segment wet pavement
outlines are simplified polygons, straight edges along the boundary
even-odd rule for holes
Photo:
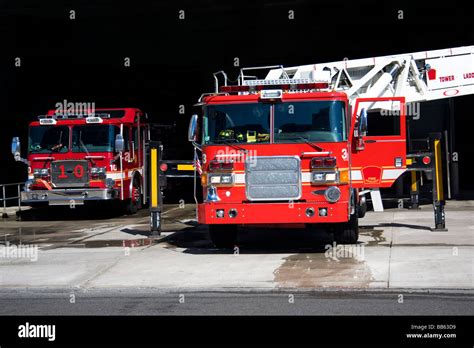
[[[196,224],[194,204],[164,206],[162,235],[158,238],[150,233],[148,211],[144,210],[133,216],[123,216],[112,210],[85,209],[78,207],[73,211],[62,208],[31,210],[22,212],[21,221],[17,221],[14,214],[0,222],[0,243],[8,246],[37,247],[35,258],[0,255],[0,291],[17,288],[82,289],[146,288],[170,290],[261,290],[292,289],[296,290],[327,289],[436,289],[474,291],[473,271],[474,250],[474,205],[472,201],[449,202],[446,211],[448,232],[432,232],[433,214],[431,206],[424,206],[419,210],[389,209],[382,213],[369,212],[365,218],[360,220],[360,239],[358,244],[344,247],[333,244],[333,236],[322,230],[309,232],[302,229],[242,229],[236,247],[232,250],[218,250],[209,242],[207,228]]]

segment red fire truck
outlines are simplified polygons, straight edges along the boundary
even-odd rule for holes
[[[208,224],[212,241],[219,247],[232,247],[237,239],[237,226],[288,226],[313,227],[320,224],[331,228],[338,243],[355,243],[358,239],[358,218],[365,214],[365,194],[370,193],[375,211],[383,209],[379,188],[389,187],[407,170],[405,114],[408,103],[472,94],[472,80],[466,80],[466,75],[473,67],[473,46],[442,50],[285,68],[280,66],[241,69],[237,85],[229,85],[227,75],[221,71],[214,74],[216,84],[214,93],[203,94],[198,103],[202,108],[202,114],[191,117],[188,136],[195,148],[197,168],[202,168],[201,179],[203,198],[197,209],[199,223]],[[265,78],[259,79],[255,76],[258,69],[266,70]],[[446,84],[435,77],[450,75],[452,79]]]
[[[12,151],[16,160],[24,162],[28,165],[28,178],[21,196],[21,202],[34,206],[42,204],[75,206],[94,201],[122,201],[127,213],[134,214],[146,201],[146,173],[143,169],[146,164],[145,144],[149,139],[149,127],[145,113],[135,108],[114,108],[112,109],[97,109],[84,112],[71,110],[64,112],[50,111],[45,115],[39,116],[37,121],[31,122],[29,129],[28,151],[26,159],[21,158],[19,137],[13,138]]]

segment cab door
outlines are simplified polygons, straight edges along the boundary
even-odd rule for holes
[[[379,188],[390,187],[406,169],[406,133],[405,110],[405,97],[386,97],[382,98],[357,98],[352,111],[351,124],[351,160],[351,183],[354,188]],[[359,123],[362,122],[363,108],[367,112],[366,129],[365,135],[360,133]]]

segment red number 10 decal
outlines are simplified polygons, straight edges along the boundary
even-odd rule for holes
[[[59,166],[61,173],[58,177],[60,179],[66,179],[67,177],[66,173],[65,175],[65,170],[64,165],[61,165]]]
[[[82,166],[80,165],[76,165],[74,168],[73,173],[76,178],[80,178],[83,177],[84,173],[84,170]],[[69,177],[66,174],[64,165],[60,165],[59,167],[61,174],[57,177],[60,179],[65,179]]]
[[[73,172],[76,178],[82,178],[84,174],[84,171],[82,166],[80,165],[76,165]]]

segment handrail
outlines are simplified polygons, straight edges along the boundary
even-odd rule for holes
[[[3,219],[8,218],[6,203],[9,200],[17,200],[17,206],[19,211],[21,211],[21,186],[25,184],[22,182],[20,183],[16,183],[0,184],[0,186],[2,189],[2,196],[0,199],[3,203],[3,212],[2,217]],[[17,186],[17,196],[7,197],[6,194],[6,187],[10,187],[13,186]]]

